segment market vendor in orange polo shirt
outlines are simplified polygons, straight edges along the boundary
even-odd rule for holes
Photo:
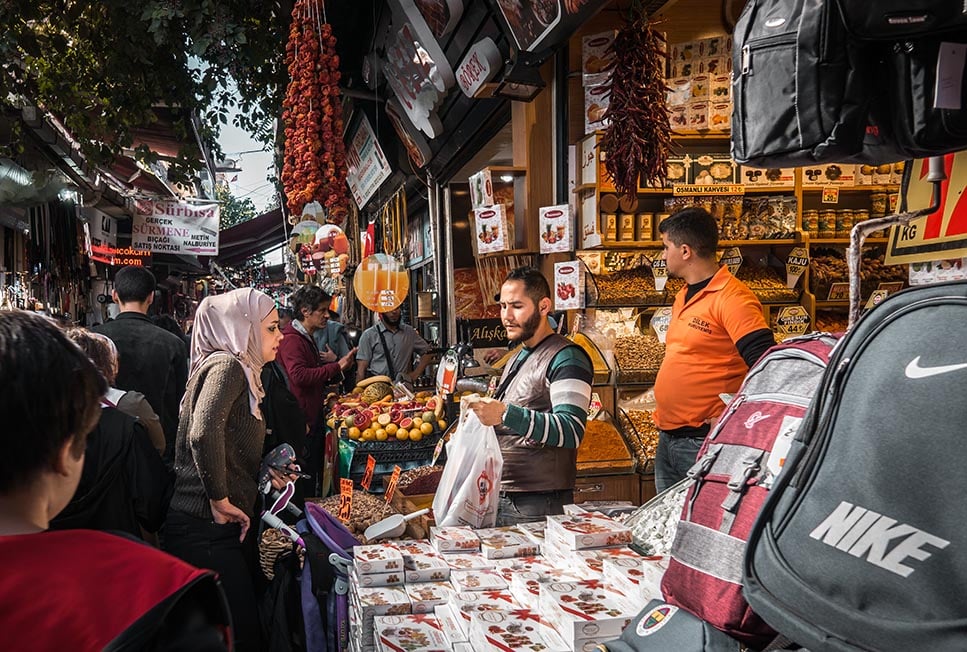
[[[749,368],[776,341],[763,316],[762,306],[751,290],[717,262],[718,227],[714,218],[702,208],[687,208],[664,220],[659,226],[665,253],[668,274],[683,279],[687,285],[676,295],[666,342],[666,351],[654,388],[657,407],[654,418],[660,432],[655,462],[655,486],[659,493],[684,478],[687,471],[694,463],[701,444],[724,407],[720,394],[737,392]]]

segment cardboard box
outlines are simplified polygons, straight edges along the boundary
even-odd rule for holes
[[[435,618],[431,616],[421,615],[398,616],[394,615],[377,617],[374,624],[379,647],[384,652],[450,652],[451,648]]]
[[[691,97],[691,81],[690,77],[679,77],[671,79],[667,82],[668,88],[666,95],[666,104],[670,107],[682,107],[688,104]]]
[[[730,56],[719,56],[717,57],[708,57],[698,62],[698,74],[715,75],[727,75],[731,72],[732,66],[732,61]]]
[[[436,526],[430,528],[430,540],[438,552],[458,552],[479,551],[480,541],[472,528],[461,526],[454,526],[444,527]]]
[[[541,587],[540,601],[542,617],[569,643],[596,637],[616,638],[638,612],[642,606],[633,604],[628,598],[616,590],[606,587],[603,582],[596,580],[587,580],[576,582],[553,582]]]
[[[710,101],[714,103],[727,102],[731,104],[731,76],[727,74],[722,75],[709,75],[709,91]]]
[[[539,218],[540,250],[541,254],[572,251],[574,247],[573,226],[573,219],[569,206],[565,204],[539,208]]]
[[[410,583],[446,581],[450,578],[451,567],[440,554],[411,554],[404,557],[405,569],[405,582]]]
[[[353,550],[354,556],[354,567],[359,574],[372,574],[385,573],[393,571],[401,573],[404,569],[402,552],[388,544],[376,544],[372,545],[355,546]]]
[[[482,553],[478,552],[472,553],[448,553],[443,555],[443,558],[452,570],[474,570],[490,568],[494,568],[494,561],[486,558]]]
[[[539,571],[519,571],[513,575],[509,587],[510,592],[520,604],[529,609],[539,610],[540,586],[550,582],[573,581],[582,580],[569,571],[562,569],[548,569]]]
[[[585,514],[548,516],[545,536],[549,536],[553,533],[559,535],[572,550],[579,550],[593,548],[624,546],[633,542],[630,529],[614,520],[598,513],[591,512]]]
[[[603,575],[605,584],[616,589],[631,598],[643,604],[654,598],[662,599],[661,586],[661,579],[668,565],[667,558],[660,557],[641,557],[637,559],[626,557],[612,557],[603,559]]]
[[[710,77],[708,74],[692,75],[690,86],[689,103],[701,103],[710,101]]]
[[[614,60],[614,52],[608,50],[613,44],[616,33],[615,29],[582,37],[582,74],[584,86],[595,86],[607,83],[610,73],[610,68]]]
[[[537,522],[517,524],[515,527],[531,541],[539,546],[543,544],[544,538],[544,531],[546,527],[546,521],[539,521]],[[591,273],[599,273],[601,264],[599,260],[596,270],[589,264],[587,258],[582,257],[582,259],[588,267]]]
[[[691,60],[687,61],[678,61],[670,62],[669,67],[669,76],[672,78],[685,78],[690,77],[698,73],[700,60]]]
[[[749,187],[773,187],[792,188],[795,184],[795,168],[754,168],[746,166],[741,166],[739,174],[739,182]]]
[[[398,615],[410,613],[411,605],[410,600],[405,590],[395,587],[359,587],[358,591],[352,593],[354,606],[357,607],[361,622],[366,623],[367,619],[381,615]]]
[[[452,585],[446,582],[433,582],[408,585],[405,589],[410,600],[412,613],[417,614],[424,614],[432,612],[435,606],[447,604],[455,591]]]
[[[535,544],[515,527],[495,528],[477,530],[477,534],[481,541],[481,552],[486,558],[495,560],[516,557],[530,557],[540,554],[539,546]]]
[[[413,555],[427,555],[438,556],[438,551],[432,544],[427,541],[417,540],[398,540],[388,544],[400,551],[404,559],[404,568],[408,568],[407,563],[407,557]]]
[[[540,632],[540,616],[536,611],[525,609],[512,611],[492,611],[477,613],[471,619],[469,638],[475,650],[504,650],[544,652],[546,645]]]
[[[451,571],[450,582],[457,592],[478,591],[501,591],[507,589],[507,584],[503,576],[494,569],[465,570],[455,570]]]
[[[492,178],[490,170],[486,168],[479,172],[470,176],[469,180],[471,203],[471,207],[475,209],[491,206],[495,203]]]
[[[554,285],[552,289],[555,301],[555,310],[583,309],[585,305],[585,279],[584,268],[580,261],[574,260],[554,264]]]
[[[691,169],[692,184],[703,185],[731,185],[738,182],[737,165],[728,154],[708,154],[698,156],[692,160]]]
[[[585,133],[588,134],[606,128],[609,123],[604,116],[610,105],[610,86],[605,84],[597,86],[584,86],[584,111]]]
[[[731,120],[733,107],[731,103],[727,102],[711,102],[709,106],[709,127],[713,130],[731,130]]]
[[[687,129],[692,130],[701,130],[709,128],[709,103],[707,102],[692,102],[686,107]]]
[[[835,163],[829,164],[808,165],[802,168],[802,187],[807,188],[820,188],[830,186],[856,186],[856,164],[847,164]]]
[[[688,129],[688,114],[686,105],[679,106],[670,106],[668,111],[670,128],[675,131]]]
[[[446,638],[451,645],[460,642],[468,642],[468,636],[458,621],[449,604],[434,606],[434,614]]]
[[[502,203],[493,206],[474,209],[475,225],[475,230],[474,234],[477,250],[481,254],[500,252],[510,249],[509,234],[505,207]]]
[[[473,614],[485,611],[504,610],[510,610],[522,608],[508,591],[475,591],[457,593],[452,596],[448,605],[455,618],[465,634],[469,634],[470,621]]]
[[[386,573],[373,573],[361,574],[354,568],[350,577],[350,583],[360,587],[373,587],[394,586],[403,585],[405,580],[404,574],[404,570],[393,571]]]

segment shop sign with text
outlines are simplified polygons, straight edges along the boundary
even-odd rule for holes
[[[362,208],[378,189],[382,182],[391,176],[392,170],[378,142],[367,117],[363,115],[346,153],[347,167],[347,182],[358,207]]]
[[[476,348],[485,348],[506,346],[508,341],[506,330],[503,325],[501,319],[497,318],[491,319],[475,319],[466,321],[466,331],[469,335],[470,344]]]
[[[464,94],[469,97],[489,97],[493,88],[487,82],[491,81],[501,66],[502,58],[499,50],[493,40],[488,37],[474,44],[457,69],[456,76],[457,82]]]
[[[220,205],[216,203],[181,202],[173,201],[140,201],[132,223],[132,248],[159,253],[204,255],[209,256],[218,255]]]

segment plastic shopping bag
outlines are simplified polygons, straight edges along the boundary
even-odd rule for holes
[[[447,461],[432,505],[437,526],[454,526],[463,525],[475,528],[489,528],[495,525],[499,499],[499,491],[503,460],[496,434],[491,426],[483,426],[472,411],[467,410],[447,446]]]

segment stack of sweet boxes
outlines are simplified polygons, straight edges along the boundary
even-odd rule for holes
[[[357,547],[351,583],[351,638],[354,652],[387,652],[449,650],[456,652],[522,651],[551,652],[594,649],[597,644],[617,637],[626,624],[650,598],[660,596],[659,584],[664,565],[661,559],[641,557],[625,546],[632,539],[627,528],[604,515],[583,513],[548,518],[546,522],[511,527],[477,530],[461,527],[432,527],[429,541],[407,541]]]
[[[731,126],[731,106],[732,37],[724,35],[710,38],[670,45],[667,106],[672,130],[728,130]]]

